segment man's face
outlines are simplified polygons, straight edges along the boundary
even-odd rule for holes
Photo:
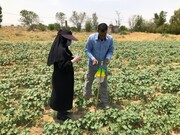
[[[104,40],[106,36],[107,32],[108,31],[103,32],[99,31],[98,33],[100,34],[98,36],[100,40]]]

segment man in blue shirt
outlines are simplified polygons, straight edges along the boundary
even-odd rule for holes
[[[92,93],[92,86],[94,79],[94,77],[97,71],[101,66],[102,64],[102,68],[106,70],[106,75],[103,82],[100,85],[100,98],[102,103],[105,108],[109,108],[109,102],[107,84],[107,66],[109,63],[114,51],[114,44],[113,39],[111,35],[107,34],[108,27],[107,24],[103,23],[102,23],[98,25],[98,32],[91,35],[89,37],[86,44],[85,51],[85,52],[88,57],[88,70],[86,75],[85,84],[84,95],[87,100],[91,97]]]

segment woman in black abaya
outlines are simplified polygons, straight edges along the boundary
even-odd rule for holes
[[[57,35],[52,45],[51,49],[49,53],[47,64],[48,66],[53,65],[54,65],[54,68],[52,78],[52,91],[50,101],[50,106],[52,109],[57,111],[57,119],[65,121],[63,120],[69,119],[67,110],[68,110],[72,109],[74,90],[74,74],[73,63],[78,62],[80,59],[79,55],[78,57],[77,55],[74,59],[71,52],[67,47],[71,45],[71,41],[73,40],[77,40],[72,34],[72,32],[68,30],[60,30]]]

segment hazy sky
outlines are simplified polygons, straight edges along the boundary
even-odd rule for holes
[[[78,13],[82,12],[86,12],[87,16],[91,17],[93,13],[96,13],[98,17],[98,22],[104,22],[108,24],[113,23],[111,24],[116,24],[114,20],[117,20],[117,15],[116,11],[120,14],[121,24],[124,25],[128,26],[128,19],[134,15],[141,15],[144,19],[149,20],[153,18],[154,17],[154,13],[160,13],[160,11],[165,11],[167,12],[167,16],[166,18],[168,22],[170,18],[174,13],[174,11],[180,8],[180,0],[0,0],[0,6],[2,7],[3,19],[2,25],[9,25],[13,24],[15,25],[20,24],[19,19],[21,16],[19,15],[20,11],[24,9],[26,10],[35,12],[40,18],[41,23],[45,24],[54,23],[56,22],[55,15],[57,12],[61,12],[65,13],[68,21],[71,16],[73,11],[77,11]]]

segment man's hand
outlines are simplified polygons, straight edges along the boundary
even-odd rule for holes
[[[106,59],[105,61],[107,66],[109,63],[109,59]]]
[[[93,61],[93,65],[97,65],[98,63],[98,62],[95,58]]]

